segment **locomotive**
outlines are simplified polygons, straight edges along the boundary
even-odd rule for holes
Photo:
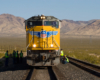
[[[59,64],[60,62],[60,57],[59,59],[60,51],[60,26],[61,28],[60,24],[60,20],[56,18],[53,16],[49,16],[39,15],[41,16],[37,15],[39,16],[33,16],[30,18],[26,20],[25,21],[26,37],[26,42],[27,58],[27,64],[33,66],[54,66]]]

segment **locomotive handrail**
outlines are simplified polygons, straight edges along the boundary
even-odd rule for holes
[[[34,39],[31,39],[31,40],[27,47],[25,48],[27,49],[29,45],[32,41]]]
[[[32,32],[32,38],[30,42],[30,43],[27,45],[26,50],[31,42],[32,42],[33,38],[33,30]],[[30,27],[29,31],[31,29]]]
[[[54,40],[58,47],[59,47],[59,46],[55,40],[55,37]]]

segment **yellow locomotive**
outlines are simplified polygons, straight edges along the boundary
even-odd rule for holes
[[[60,57],[59,59],[60,51],[60,20],[52,16],[48,16],[40,15],[42,16],[37,15],[39,16],[34,16],[26,20],[25,21],[26,37],[26,41],[27,57],[27,64],[33,66],[52,66],[56,65],[60,63]]]

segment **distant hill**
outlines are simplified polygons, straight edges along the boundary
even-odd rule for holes
[[[61,21],[63,22],[60,24],[62,24],[61,33],[66,33],[74,30],[75,29],[83,27],[89,25],[95,21],[97,20],[84,21],[79,21],[67,20],[65,19]]]
[[[100,34],[100,20],[91,20],[93,21],[88,21],[87,25],[78,27],[70,31],[65,33],[66,34],[67,34],[74,35],[72,34],[77,35],[92,35],[99,36]]]
[[[63,21],[62,19],[61,26],[61,35],[64,35],[62,34],[67,35],[100,35],[100,20],[96,20],[84,21],[76,21],[64,19]],[[0,36],[10,36],[17,37],[21,36],[21,37],[25,36],[26,32],[25,31],[24,19],[25,20],[24,18],[13,16],[15,15],[7,14],[1,14],[0,17]]]
[[[61,22],[62,28],[61,29],[61,33],[65,33],[75,29],[79,27],[85,26],[89,23],[86,21],[79,21],[67,20],[62,20],[62,24]]]
[[[19,36],[23,35],[21,36],[25,35],[24,21],[26,19],[19,17],[15,17],[14,15],[8,14],[1,14],[0,17],[0,36]]]

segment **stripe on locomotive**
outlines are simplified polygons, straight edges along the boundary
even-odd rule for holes
[[[27,33],[30,33],[32,35],[37,35],[35,36],[43,38],[50,37],[52,35],[57,35],[58,33],[58,31],[50,31],[42,30],[41,32],[37,31],[27,31]]]

